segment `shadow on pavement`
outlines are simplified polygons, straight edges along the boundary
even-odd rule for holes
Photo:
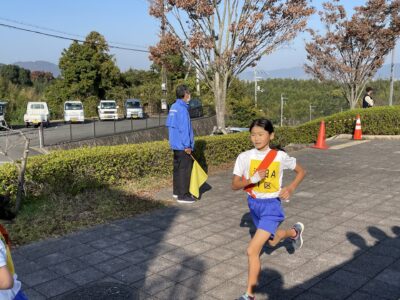
[[[261,255],[262,265],[258,287],[256,291],[256,299],[314,299],[318,300],[329,299],[346,299],[351,296],[351,299],[400,299],[400,279],[398,275],[400,271],[400,226],[390,227],[394,236],[390,236],[378,227],[370,226],[366,229],[370,236],[362,236],[355,232],[350,231],[346,233],[347,240],[355,247],[351,259],[338,263],[338,258],[334,252],[323,254],[307,263],[293,271],[289,270],[283,274],[279,271],[269,266],[280,264],[274,258],[269,265],[275,251],[281,260],[290,260],[290,255],[296,255],[290,243],[286,241],[273,248],[265,246]],[[242,217],[240,227],[249,227],[250,239],[254,234],[256,229],[253,224],[250,213],[246,213]],[[304,241],[304,249],[298,250],[301,256],[301,251],[307,248],[307,241]],[[315,276],[317,269],[322,271]],[[278,250],[285,247],[284,252]],[[337,253],[340,257],[340,249]]]
[[[111,300],[134,299],[192,299],[197,293],[196,284],[189,288],[179,283],[198,274],[199,270],[205,269],[202,259],[197,259],[196,249],[191,250],[186,247],[184,232],[189,231],[190,227],[186,224],[193,216],[189,209],[177,207],[169,207],[156,210],[130,218],[124,219],[82,230],[64,236],[60,238],[44,240],[17,248],[13,253],[17,274],[29,299],[103,299]],[[190,260],[191,268],[187,267],[180,263]],[[124,205],[121,200],[121,204],[124,209],[129,209],[129,205]],[[123,195],[112,199],[122,199]]]

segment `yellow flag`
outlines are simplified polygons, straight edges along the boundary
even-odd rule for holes
[[[194,160],[192,169],[191,174],[190,184],[190,188],[189,190],[191,194],[197,198],[199,198],[199,190],[201,186],[205,183],[208,177],[207,173],[203,170],[199,163],[195,160]]]

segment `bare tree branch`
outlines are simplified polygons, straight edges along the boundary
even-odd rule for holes
[[[178,51],[184,55],[191,63],[197,67],[208,85],[214,92],[218,126],[224,128],[225,101],[227,89],[233,76],[237,75],[245,69],[256,64],[263,55],[271,53],[281,45],[293,39],[297,33],[305,28],[307,19],[315,10],[309,6],[309,0],[167,0],[172,7],[168,12],[167,25],[168,31],[173,38],[169,36],[164,42],[160,41],[155,47],[151,47],[151,58],[157,63],[161,62],[169,50]],[[158,18],[162,18],[164,12],[161,8],[165,0],[150,0],[150,14]],[[179,43],[179,47],[175,49],[167,43]]]
[[[356,106],[367,83],[382,65],[385,57],[393,48],[396,40],[400,33],[400,1],[374,0],[368,0],[364,6],[355,7],[353,15],[349,18],[339,0],[332,0],[323,4],[324,11],[320,12],[321,20],[325,25],[326,31],[325,35],[321,35],[310,29],[313,41],[306,44],[307,58],[310,63],[305,66],[306,71],[319,79],[333,79],[342,83],[343,91],[351,108]]]

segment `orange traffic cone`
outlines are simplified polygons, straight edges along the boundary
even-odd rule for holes
[[[318,135],[317,141],[314,146],[312,146],[313,148],[322,149],[324,150],[329,148],[326,143],[325,140],[325,123],[323,119],[320,124],[320,127]]]
[[[353,136],[353,140],[362,140],[362,133],[361,126],[360,115],[358,114],[356,119],[356,123],[354,132]]]

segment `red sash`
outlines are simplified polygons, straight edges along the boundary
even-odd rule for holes
[[[278,152],[277,150],[271,149],[259,165],[254,173],[260,170],[268,168],[275,158]],[[255,184],[250,184],[243,188],[252,198],[256,198],[256,197],[252,190],[255,186]],[[245,180],[244,176],[243,175],[243,180]]]

